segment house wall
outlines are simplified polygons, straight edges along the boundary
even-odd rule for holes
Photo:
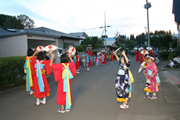
[[[63,39],[58,39],[58,47],[60,48],[64,48],[64,46]]]
[[[27,53],[27,36],[25,35],[21,35],[17,36],[3,38],[0,38],[0,57],[16,56],[25,56]]]
[[[79,40],[66,39],[64,39],[64,43],[73,43],[74,45],[75,46],[79,46],[80,45]],[[64,45],[63,43],[63,47],[66,47]]]

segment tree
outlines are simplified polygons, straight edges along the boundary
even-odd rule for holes
[[[21,23],[24,27],[24,29],[29,28],[34,28],[34,21],[32,19],[25,15],[18,15],[17,17],[18,21],[19,19]]]
[[[9,17],[7,17],[5,22],[2,27],[9,28],[23,29],[24,27],[18,19],[17,21],[17,19],[14,15],[13,17],[11,16]]]
[[[129,40],[128,39],[126,46],[126,48],[132,49],[137,45],[137,41]]]
[[[103,44],[104,46],[104,41],[103,40],[98,38],[99,37],[91,37],[84,39],[81,43],[81,44],[84,48],[85,50],[87,46],[90,45],[91,45],[93,49],[99,49]]]

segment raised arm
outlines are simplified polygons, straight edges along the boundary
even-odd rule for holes
[[[117,51],[114,51],[113,53],[115,56],[118,62],[119,62],[120,59],[117,55]]]
[[[49,51],[49,53],[51,57],[50,68],[52,66],[55,55],[51,53],[53,52],[51,51]]]
[[[127,64],[129,60],[125,53],[125,51],[122,51],[121,55],[122,54],[125,58]]]

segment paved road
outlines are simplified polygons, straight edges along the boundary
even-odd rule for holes
[[[163,72],[159,72],[162,82],[160,86],[160,92],[158,92],[158,100],[143,100],[145,94],[143,90],[145,83],[145,78],[142,73],[136,74],[139,67],[139,63],[134,63],[135,57],[130,57],[131,61],[131,66],[130,68],[134,76],[135,81],[133,84],[133,88],[132,99],[130,99],[129,104],[130,108],[125,110],[119,108],[120,103],[116,102],[116,97],[114,91],[114,83],[116,75],[118,68],[118,62],[114,60],[114,65],[109,62],[105,66],[97,67],[93,66],[90,71],[82,70],[80,74],[75,77],[72,81],[72,93],[73,97],[72,110],[68,113],[61,114],[56,112],[59,107],[56,103],[56,96],[57,84],[54,80],[53,76],[48,77],[49,84],[51,89],[50,95],[47,99],[47,104],[43,105],[35,106],[36,98],[30,96],[28,92],[25,91],[25,85],[16,88],[11,90],[0,92],[0,119],[3,120],[180,120],[180,96],[179,89],[165,76]]]

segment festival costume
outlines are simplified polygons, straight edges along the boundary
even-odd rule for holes
[[[129,63],[121,64],[121,60],[119,60],[119,69],[116,77],[115,86],[115,91],[117,95],[117,101],[120,102],[124,102],[128,100],[128,98],[131,98],[131,93],[132,87],[131,83],[132,84],[134,80],[131,72],[128,68],[130,65],[130,61],[127,62]]]
[[[139,52],[135,51],[136,59],[136,61],[139,61]]]
[[[38,98],[42,98],[46,96],[49,96],[50,89],[49,86],[46,76],[46,74],[49,75],[51,74],[51,69],[50,64],[51,60],[34,60],[36,59],[32,60],[32,67],[33,73],[32,71],[34,82],[34,96]]]
[[[79,56],[77,55],[75,56],[76,64],[76,69],[79,69],[80,63]]]
[[[99,56],[96,57],[94,56],[95,65],[98,66],[99,64]]]
[[[100,55],[99,58],[99,64],[102,64],[102,55]]]
[[[90,52],[85,51],[85,66],[87,67],[91,67],[92,66],[91,62],[91,58],[90,58],[92,55],[92,51],[90,49]]]
[[[154,62],[150,64],[149,64],[148,68],[147,66],[145,70],[147,75],[146,74],[147,82],[146,86],[144,90],[144,91],[149,92],[153,92],[154,93],[159,91],[158,86],[160,85],[160,81],[158,73],[158,70]],[[154,77],[151,77],[152,73],[153,75],[155,73]]]
[[[71,109],[72,94],[71,93],[71,79],[76,75],[75,64],[72,62],[68,63],[64,63],[54,64],[52,66],[54,74],[54,76],[56,83],[58,80],[57,96],[57,101],[56,99],[57,104],[62,105],[66,105],[66,109]]]
[[[103,61],[102,64],[106,64],[107,54],[104,54],[103,59],[102,57]]]
[[[140,52],[140,63],[142,64],[144,62],[145,58],[144,59],[144,54],[141,54]]]
[[[113,53],[111,53],[110,58],[112,62],[113,60]]]
[[[32,56],[26,56],[25,59],[26,61],[24,65],[24,73],[26,73],[26,91],[34,90],[34,86],[33,88],[34,83],[32,75],[33,70],[32,72],[32,66],[31,68],[32,64],[31,62],[32,60]],[[33,58],[36,59],[36,56]]]

